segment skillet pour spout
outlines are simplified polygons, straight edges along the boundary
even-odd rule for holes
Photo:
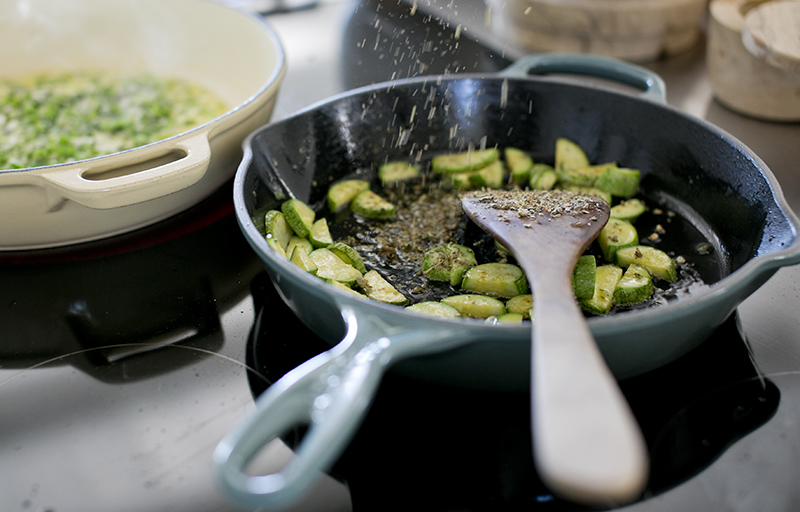
[[[716,127],[664,105],[663,82],[648,70],[617,61],[585,55],[549,55],[524,58],[498,76],[453,75],[400,80],[357,89],[317,104],[251,134],[244,144],[244,156],[234,182],[234,204],[239,225],[252,248],[260,257],[279,294],[302,321],[333,348],[288,373],[257,399],[257,410],[220,443],[214,458],[221,480],[234,500],[250,505],[276,506],[298,500],[320,472],[329,469],[356,431],[385,370],[418,379],[471,389],[527,391],[531,384],[531,329],[526,326],[489,324],[471,319],[445,320],[414,314],[404,309],[352,296],[301,270],[270,249],[263,235],[263,215],[291,197],[322,210],[330,183],[353,176],[374,177],[378,164],[391,160],[421,159],[474,146],[523,148],[541,162],[551,160],[555,139],[563,136],[577,142],[594,162],[617,162],[642,171],[641,192],[647,201],[676,214],[670,233],[683,243],[688,265],[703,272],[703,286],[655,307],[588,319],[586,323],[611,374],[619,380],[657,369],[694,349],[731,315],[736,306],[783,266],[800,263],[797,217],[791,212],[773,175],[761,160],[737,140]],[[262,446],[297,422],[310,424],[293,460],[279,474],[250,476],[244,470]],[[535,77],[545,63],[545,72],[565,70],[620,80],[643,90],[641,95]],[[695,249],[696,243],[708,248],[700,255]]]

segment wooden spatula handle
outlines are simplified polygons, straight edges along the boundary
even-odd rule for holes
[[[640,496],[646,484],[648,475],[648,455],[641,431],[624,396],[605,362],[574,298],[569,280],[562,272],[538,272],[533,283],[534,299],[537,295],[547,299],[536,302],[532,349],[532,430],[536,467],[544,483],[560,496],[600,506],[611,506],[632,501]]]

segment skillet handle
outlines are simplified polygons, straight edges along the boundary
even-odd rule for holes
[[[636,88],[642,91],[639,97],[656,102],[666,104],[666,87],[662,78],[655,73],[643,67],[620,60],[606,57],[582,54],[568,54],[554,53],[552,54],[536,54],[523,57],[499,73],[502,76],[524,77],[529,75],[566,74],[573,74],[606,79]]]
[[[339,344],[309,360],[288,373],[267,389],[256,402],[256,411],[227,435],[216,448],[213,458],[224,488],[233,499],[247,506],[278,506],[298,500],[321,473],[332,466],[346,447],[360,425],[377,390],[383,374],[390,361],[411,355],[442,350],[468,341],[468,336],[454,336],[452,329],[394,329],[374,317],[358,319],[352,309],[343,308],[342,313],[347,325],[347,333]],[[252,476],[245,472],[248,464],[263,446],[295,426],[310,425],[292,459],[279,471],[271,474]]]

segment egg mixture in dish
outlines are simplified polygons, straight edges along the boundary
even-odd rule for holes
[[[227,111],[228,107],[221,99],[203,87],[173,78],[161,78],[149,75],[122,77],[112,74],[79,72],[36,76],[24,79],[0,81],[0,169],[15,169],[44,166],[86,159],[137,147],[176,135],[211,120]]]

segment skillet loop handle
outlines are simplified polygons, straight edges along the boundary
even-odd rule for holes
[[[636,88],[641,91],[640,97],[655,102],[666,104],[666,87],[662,78],[655,73],[643,67],[617,59],[592,55],[578,54],[555,54],[537,54],[523,57],[499,73],[501,76],[520,77],[531,75],[564,74],[578,75],[606,79]]]
[[[213,457],[223,484],[231,497],[243,504],[253,506],[281,505],[297,500],[322,472],[330,468],[347,445],[359,426],[378,387],[391,352],[391,341],[363,324],[359,332],[359,324],[354,315],[343,312],[347,326],[347,335],[338,345],[295,368],[271,386],[256,402],[257,411],[225,437],[216,448]],[[293,457],[279,472],[264,475],[252,476],[245,472],[247,465],[264,446],[297,425],[310,425]]]

